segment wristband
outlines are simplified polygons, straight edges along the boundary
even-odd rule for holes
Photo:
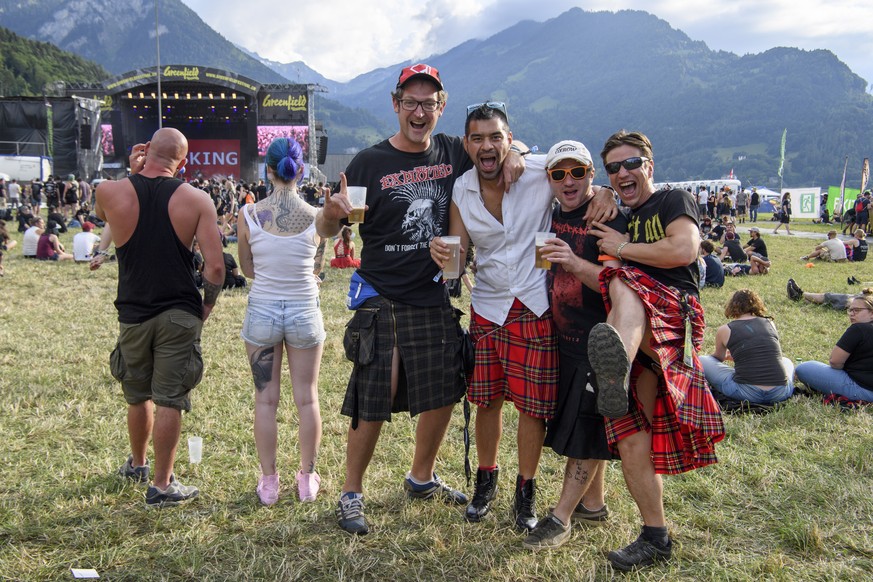
[[[619,260],[623,261],[623,259],[621,255],[621,252],[624,247],[630,243],[626,241],[624,242],[623,242],[617,247],[615,255]]]
[[[523,157],[532,153],[534,153],[538,150],[537,146],[533,146],[533,148],[523,151],[516,145],[510,145],[510,151],[518,154]]]
[[[599,187],[602,189],[606,189],[610,190],[614,193],[616,193],[615,189],[612,187],[608,185],[604,185]]]
[[[99,250],[94,254],[97,256],[103,256],[108,257],[109,255],[109,253],[105,250]]]

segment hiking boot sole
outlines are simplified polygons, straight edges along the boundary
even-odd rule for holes
[[[596,377],[598,391],[597,398],[597,408],[599,413],[605,417],[612,418],[619,418],[625,416],[628,410],[628,387],[630,367],[630,362],[626,350],[616,329],[607,323],[600,323],[594,326],[589,336],[588,345],[589,360]]]

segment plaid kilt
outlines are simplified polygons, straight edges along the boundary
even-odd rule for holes
[[[501,396],[512,402],[519,411],[536,418],[551,419],[554,415],[557,407],[558,359],[557,343],[551,311],[547,311],[539,318],[516,298],[505,320],[511,324],[499,325],[485,319],[472,310],[470,332],[475,348],[475,366],[472,374],[468,379],[468,399],[478,406],[486,406],[494,399]]]
[[[643,369],[638,360],[634,362],[631,377],[631,383],[634,402],[628,415],[618,419],[604,419],[607,437],[612,447],[621,439],[643,430],[652,432],[652,458],[657,474],[677,474],[716,463],[715,444],[724,438],[725,432],[720,409],[706,382],[697,353],[702,345],[705,326],[702,307],[696,297],[689,295],[687,301],[691,311],[692,341],[694,348],[692,368],[683,363],[685,332],[685,321],[682,313],[680,292],[673,288],[667,287],[634,267],[604,268],[600,275],[600,285],[607,311],[612,307],[608,294],[608,285],[613,277],[617,277],[637,293],[642,301],[648,317],[653,338],[651,347],[658,357],[663,374],[658,380],[658,390],[651,426],[646,418],[633,388],[640,373]]]
[[[378,309],[376,321],[375,357],[370,364],[357,366],[352,372],[341,411],[343,415],[368,421],[390,421],[392,412],[409,411],[411,416],[460,402],[465,392],[464,377],[461,371],[461,356],[460,351],[461,329],[447,297],[445,304],[434,307],[419,307],[396,302],[377,295],[365,301],[361,308]],[[391,371],[394,346],[399,347],[400,365],[397,394],[391,402]]]

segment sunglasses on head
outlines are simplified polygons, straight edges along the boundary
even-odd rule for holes
[[[650,160],[649,158],[641,156],[639,157],[633,157],[617,162],[612,162],[604,165],[606,172],[611,175],[619,172],[621,167],[624,167],[627,171],[635,170],[641,167],[643,163]]]
[[[547,170],[548,174],[552,180],[558,182],[563,181],[568,173],[573,179],[578,180],[584,179],[590,168],[586,166],[581,165],[566,169],[561,169],[559,168]]]
[[[506,108],[506,104],[503,102],[492,102],[488,102],[478,103],[476,104],[468,105],[466,109],[466,115],[468,116],[476,110],[484,106],[490,109],[502,112],[504,116],[508,118],[508,116]]]

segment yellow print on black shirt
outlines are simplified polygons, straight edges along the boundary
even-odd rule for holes
[[[656,214],[646,219],[643,225],[643,231],[644,237],[641,241],[640,234],[640,219],[637,215],[631,219],[628,226],[628,232],[631,233],[631,241],[635,242],[654,243],[666,237],[666,233],[661,223],[659,214]]]

